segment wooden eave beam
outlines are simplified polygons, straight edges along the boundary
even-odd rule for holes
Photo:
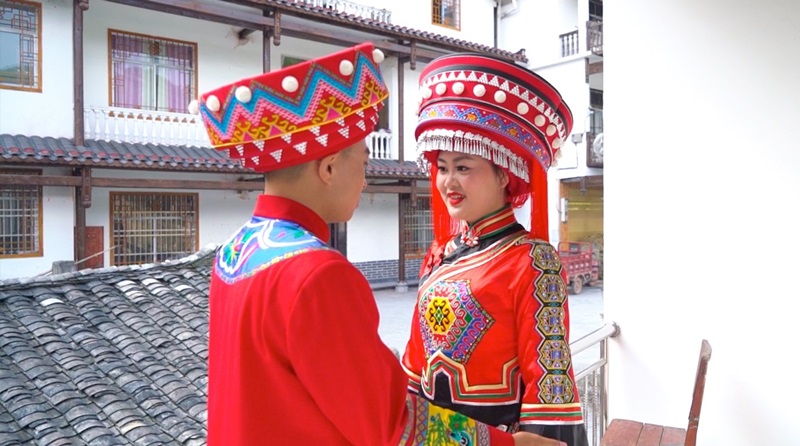
[[[102,187],[113,187],[159,189],[191,189],[214,190],[263,190],[264,186],[263,181],[214,181],[192,180],[146,179],[106,178],[74,176],[19,175],[13,174],[0,176],[0,185],[21,185],[54,186],[91,188]]]
[[[197,1],[185,0],[106,0],[110,2],[188,17],[218,23],[258,30],[274,26],[274,19],[263,15],[237,11],[218,6],[201,4]],[[256,5],[249,5],[255,8]]]

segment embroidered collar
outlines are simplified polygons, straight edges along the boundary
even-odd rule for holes
[[[461,240],[465,245],[472,247],[477,245],[482,237],[489,237],[506,229],[517,223],[511,206],[505,206],[499,210],[488,215],[480,219],[471,226],[464,222],[462,227]]]
[[[255,209],[253,214],[257,217],[268,218],[274,218],[294,222],[309,231],[315,236],[327,244],[330,234],[328,226],[315,212],[302,204],[287,198],[272,195],[262,194],[257,197]]]

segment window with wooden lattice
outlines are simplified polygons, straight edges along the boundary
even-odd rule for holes
[[[0,185],[0,258],[33,257],[42,256],[42,187],[34,185]],[[0,169],[0,175],[41,175],[41,170],[5,169]]]
[[[198,194],[135,192],[110,192],[110,208],[112,235],[112,265],[125,265],[151,263],[180,258],[196,253],[198,245],[198,223],[199,217]]]
[[[197,44],[193,43],[113,30],[109,30],[110,76],[110,105],[114,107],[147,110],[186,113],[186,107],[196,97],[197,73]]]
[[[41,4],[22,0],[0,0],[0,88],[42,92],[41,77]]]
[[[460,0],[432,0],[432,23],[454,29],[460,30]]]
[[[418,196],[416,200],[406,199],[401,201],[402,205],[404,224],[404,245],[406,258],[421,258],[425,255],[433,240],[433,230],[430,197],[426,196]]]

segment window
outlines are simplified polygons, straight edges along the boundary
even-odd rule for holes
[[[595,21],[602,21],[603,17],[603,4],[602,0],[589,0],[589,12],[590,20]]]
[[[596,135],[602,133],[603,133],[603,90],[590,89],[590,104],[592,113],[591,120],[591,133]]]
[[[196,96],[197,74],[197,44],[109,30],[111,89],[110,96],[110,105],[114,107],[185,113],[186,107]]]
[[[404,231],[405,250],[406,258],[421,258],[425,255],[433,240],[433,232],[432,217],[430,203],[430,197],[417,197],[415,202],[410,199],[400,200],[403,204]]]
[[[113,253],[112,265],[125,265],[157,262],[184,257],[197,252],[198,238],[198,194],[171,194],[110,192],[110,205]]]
[[[459,30],[460,30],[460,0],[432,0],[432,23]]]
[[[31,257],[42,255],[42,187],[33,185],[0,185],[0,258]],[[25,170],[0,169],[0,175],[41,175],[41,171]]]
[[[0,0],[0,88],[41,92],[41,4],[19,0]]]

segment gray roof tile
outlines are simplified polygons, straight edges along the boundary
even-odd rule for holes
[[[207,298],[208,280],[214,249],[208,249],[188,258],[162,264],[125,268],[108,268],[43,278],[13,279],[0,282],[0,444],[97,445],[175,445],[204,444],[206,432],[206,406],[208,310]]]

